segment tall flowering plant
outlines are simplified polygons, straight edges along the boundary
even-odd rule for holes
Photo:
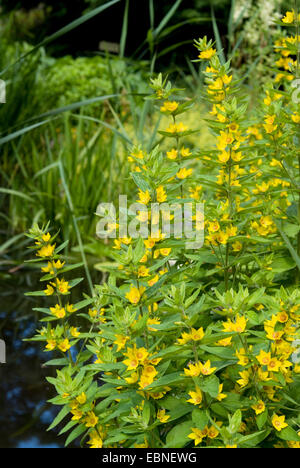
[[[285,284],[297,264],[289,229],[298,234],[297,223],[290,227],[287,218],[297,192],[281,167],[291,172],[277,156],[286,131],[294,131],[293,115],[297,113],[286,91],[269,87],[261,107],[250,114],[245,98],[228,62],[222,63],[212,42],[204,38],[195,42],[199,61],[206,63],[204,97],[211,105],[210,127],[215,137],[215,148],[196,148],[189,143],[189,135],[196,130],[186,127],[184,115],[194,103],[160,75],[150,83],[153,93],[148,97],[157,104],[157,110],[170,118],[167,126],[159,131],[167,145],[164,149],[159,145],[148,153],[141,145],[130,149],[128,159],[132,169],[131,175],[137,187],[135,201],[146,208],[129,213],[130,222],[143,223],[143,229],[137,237],[120,231],[120,218],[107,227],[118,234],[111,245],[111,262],[105,269],[110,272],[107,283],[95,286],[94,295],[72,305],[68,294],[80,279],[66,280],[69,270],[47,229],[34,228],[29,234],[35,241],[36,261],[41,262],[46,287],[34,295],[48,296],[52,303],[49,307],[38,309],[47,323],[33,339],[45,342],[45,351],[59,352],[62,356],[51,363],[58,366],[57,377],[47,379],[55,386],[56,396],[50,401],[61,408],[50,428],[65,422],[60,434],[68,433],[66,445],[80,437],[82,444],[93,448],[112,447],[138,448],[215,447],[241,448],[270,447],[299,448],[299,365],[295,359],[300,307],[300,290],[292,282]],[[167,237],[161,228],[161,219],[154,206],[167,203],[179,206],[189,202],[195,230],[205,228],[204,246],[193,249],[186,248],[185,239],[179,236]],[[205,219],[197,219],[192,209],[198,201],[205,205]],[[161,216],[175,229],[175,215],[166,210]],[[286,145],[285,152],[292,161],[295,148]]]

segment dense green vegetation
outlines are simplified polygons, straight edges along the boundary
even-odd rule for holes
[[[291,34],[299,35],[299,21],[281,21],[287,11],[297,7],[288,0],[253,1],[239,0],[188,0],[164,1],[110,0],[36,1],[2,1],[0,15],[0,78],[6,86],[6,102],[0,104],[0,296],[0,337],[12,340],[18,323],[28,323],[32,334],[38,315],[35,309],[43,307],[36,296],[23,298],[24,291],[38,289],[37,264],[24,263],[30,256],[30,239],[23,235],[34,227],[31,236],[40,242],[42,233],[35,226],[44,226],[50,221],[50,235],[54,236],[64,261],[80,266],[83,281],[72,298],[81,301],[83,293],[92,294],[97,283],[99,296],[108,288],[116,295],[118,286],[127,293],[142,295],[137,284],[130,281],[130,290],[124,289],[124,274],[109,277],[117,261],[111,243],[96,238],[97,206],[100,201],[116,202],[119,194],[128,194],[130,201],[136,201],[136,185],[143,194],[160,187],[160,177],[177,177],[182,182],[168,188],[182,198],[183,190],[208,202],[210,224],[222,216],[222,209],[214,203],[222,199],[215,180],[240,177],[249,194],[242,193],[241,197],[250,213],[247,196],[254,195],[254,205],[263,196],[269,209],[263,215],[263,225],[248,226],[246,217],[240,220],[236,201],[236,223],[242,231],[231,255],[226,228],[218,245],[219,261],[215,263],[207,252],[196,267],[186,291],[179,285],[187,278],[173,276],[178,291],[173,290],[173,298],[165,296],[173,277],[153,293],[153,302],[143,302],[141,309],[166,300],[165,308],[177,308],[198,283],[207,292],[212,286],[219,289],[222,304],[229,300],[226,294],[231,287],[234,301],[247,296],[240,288],[261,289],[258,303],[277,313],[275,301],[287,301],[288,293],[275,291],[281,286],[289,288],[296,308],[298,299],[300,241],[299,230],[299,177],[297,164],[298,112],[291,100],[291,80],[298,77],[299,61],[298,40],[280,43]],[[162,155],[171,150],[169,137],[175,129],[164,130],[176,116],[172,111],[160,111],[164,104],[161,95],[168,101],[177,100],[185,113],[184,124],[192,131],[184,133],[184,144],[195,157],[192,168],[198,176],[187,187],[185,167],[176,168],[171,155],[171,168],[164,168]],[[222,145],[217,137],[232,114],[246,134],[256,139],[251,159],[241,162],[240,175],[233,172],[223,152],[211,165],[207,163]],[[96,309],[102,305],[109,308],[108,320],[114,321],[122,308],[135,307],[134,300],[121,295],[116,303],[98,301]],[[210,94],[220,92],[220,76],[230,80],[230,72],[234,77],[234,86],[218,100],[230,107],[217,110]],[[263,321],[271,318],[252,311],[250,305],[246,312],[255,336],[261,337]],[[249,227],[247,235],[255,237],[258,247],[242,247],[243,262],[238,263],[240,243],[245,241],[245,226]],[[185,260],[179,247],[174,246],[174,261],[182,266]],[[193,311],[188,326],[214,326],[197,320]],[[147,154],[144,167],[135,156],[140,150]],[[279,171],[282,149],[288,147],[289,153]],[[206,63],[212,48],[219,61]],[[134,261],[123,244],[124,253],[134,271]],[[211,297],[205,304],[200,311],[208,311],[212,306]],[[174,87],[173,95],[165,88],[170,78]],[[146,166],[152,173],[152,178],[141,176]],[[193,41],[205,36],[196,52]],[[161,153],[152,169],[156,147]],[[225,165],[224,172],[217,175],[218,164]],[[272,236],[270,243],[261,241],[261,236]],[[141,336],[137,328],[130,339]],[[22,338],[29,335],[24,324]],[[137,436],[135,443],[143,443],[143,437]],[[232,204],[233,194],[225,195]],[[296,397],[293,387],[290,398]],[[291,69],[289,56],[294,58]],[[213,40],[207,46],[206,38]],[[124,332],[120,326],[118,336]],[[294,442],[299,441],[293,432]]]

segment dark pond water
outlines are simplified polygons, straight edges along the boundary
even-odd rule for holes
[[[0,448],[59,448],[64,446],[63,436],[59,437],[54,431],[47,432],[47,428],[52,421],[59,409],[46,402],[55,395],[52,386],[46,381],[45,376],[54,375],[54,371],[51,367],[45,368],[44,363],[51,358],[50,353],[43,352],[39,342],[24,342],[23,338],[30,338],[38,327],[37,318],[32,311],[32,307],[38,304],[33,304],[31,299],[24,297],[24,292],[36,289],[29,285],[18,286],[2,282],[0,289],[0,338],[6,341],[6,364],[0,364]]]

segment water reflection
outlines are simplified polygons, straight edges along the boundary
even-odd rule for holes
[[[9,288],[4,292],[2,287],[0,298],[0,338],[5,340],[6,346],[6,364],[0,364],[0,448],[58,448],[64,446],[64,436],[58,437],[54,430],[47,432],[47,428],[52,421],[59,409],[52,406],[46,401],[54,396],[52,386],[45,380],[45,376],[54,375],[55,369],[43,367],[43,363],[51,358],[50,353],[44,353],[41,349],[40,343],[34,342],[24,342],[23,339],[33,335],[38,325],[32,309],[31,299],[24,298],[23,292],[30,290],[32,285],[23,290],[18,289],[18,296],[16,297],[15,289]]]

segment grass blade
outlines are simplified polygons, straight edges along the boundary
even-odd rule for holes
[[[123,58],[124,56],[126,44],[127,35],[128,31],[128,22],[129,4],[129,0],[126,0],[124,12],[123,22],[121,35],[120,44],[120,58]]]
[[[10,134],[0,138],[0,146],[22,135],[36,128],[49,122],[49,120],[44,120],[44,121],[36,123],[36,124],[28,126]]]
[[[224,65],[226,61],[225,58],[222,46],[222,43],[217,23],[215,16],[213,5],[211,3],[211,16],[214,34],[215,36],[216,45],[221,64]]]
[[[162,30],[172,17],[182,2],[182,0],[177,0],[167,14],[166,14],[157,27],[153,32],[153,34],[156,38]]]

